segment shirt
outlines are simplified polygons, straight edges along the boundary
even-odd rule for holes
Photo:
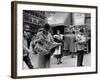
[[[37,34],[37,38],[40,39],[44,39],[50,42],[53,42],[53,40],[52,36],[50,32],[47,33],[49,34],[45,35],[42,31],[38,33]]]

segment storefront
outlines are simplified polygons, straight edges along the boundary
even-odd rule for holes
[[[24,25],[29,25],[31,29],[31,31],[33,34],[37,32],[39,28],[43,28],[46,22],[46,18],[45,13],[44,11],[34,11],[24,10],[23,13],[23,27],[24,29]]]

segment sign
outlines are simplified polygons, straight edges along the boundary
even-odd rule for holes
[[[84,25],[85,23],[85,14],[83,13],[73,13],[72,15],[73,21],[73,25]]]

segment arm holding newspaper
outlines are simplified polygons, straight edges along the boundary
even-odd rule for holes
[[[50,53],[51,49],[52,49],[58,46],[58,45],[62,45],[59,43],[54,42],[52,36],[48,35],[50,36],[48,36],[50,39],[45,38],[43,34],[42,33],[38,33],[37,35],[37,39],[35,40],[34,41],[36,45],[34,49],[35,51],[42,54],[43,52],[46,56],[48,54],[52,54]]]
[[[35,41],[34,39],[34,44],[39,43],[41,39],[43,39],[42,33],[40,32],[38,33],[37,34]]]
[[[34,49],[36,49],[34,50],[40,53],[45,53],[46,55],[49,54],[50,50],[62,44],[60,43],[53,42],[53,43],[48,41],[44,39],[39,40],[39,43],[36,43],[36,45]]]

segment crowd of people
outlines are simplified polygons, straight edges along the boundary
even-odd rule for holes
[[[55,56],[53,57],[57,59],[57,64],[59,64],[59,65],[63,63],[62,60],[61,60],[64,55],[63,56],[63,51],[64,39],[65,35],[60,33],[60,32],[59,28],[56,32],[56,34],[52,35],[50,32],[50,26],[49,24],[45,24],[44,29],[40,30],[36,34],[35,33],[33,37],[31,34],[31,30],[29,25],[26,25],[24,26],[25,28],[23,32],[23,60],[27,65],[29,69],[33,69],[35,68],[33,63],[32,65],[32,63],[30,57],[29,58],[30,53],[35,54],[38,56],[38,68],[50,68],[50,62],[51,56]],[[75,44],[73,44],[73,47],[75,47],[71,53],[72,53],[72,58],[76,57],[73,55],[76,54],[77,54],[77,66],[83,66],[83,64],[84,50],[86,42],[86,38],[84,34],[84,29],[80,29],[78,33],[76,35],[75,31],[72,31],[73,36],[74,36],[72,40]],[[43,45],[43,44],[41,40],[46,40],[48,42],[53,44],[54,42],[56,45],[49,49],[47,48],[49,47],[44,47],[40,46]],[[42,50],[39,51],[37,48],[37,47]],[[45,44],[44,46],[46,46]]]

